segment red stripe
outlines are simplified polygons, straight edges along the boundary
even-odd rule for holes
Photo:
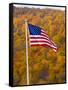
[[[57,50],[57,48],[55,44],[53,42],[49,37],[47,33],[46,33],[42,28],[40,37],[32,37],[34,36],[30,37],[30,40],[35,39],[34,41],[30,41],[31,46],[47,46],[51,48],[56,52],[55,50]],[[37,39],[42,39],[40,40],[39,40]],[[45,40],[41,40],[43,39]],[[41,37],[42,36],[44,37]],[[45,41],[46,40],[48,41]],[[36,45],[36,43],[37,43],[37,44]]]
[[[54,48],[49,45],[45,44],[31,44],[31,46],[47,46],[56,50],[58,49]]]
[[[41,32],[43,32],[47,34],[45,30],[41,29]]]
[[[55,43],[52,43],[52,41],[51,40],[46,38],[47,37],[30,37],[30,39],[44,39],[49,41],[50,42],[51,42],[51,44],[55,46],[55,47],[57,46],[53,44]]]
[[[50,42],[55,46],[56,46],[49,37],[45,36],[47,35],[42,34],[41,35],[46,37],[49,38]]]
[[[51,43],[55,46],[56,46],[54,42],[51,40]]]
[[[41,35],[46,37],[49,38],[48,36],[41,33]]]
[[[45,37],[46,38],[42,37],[30,37],[30,39],[37,39],[35,40],[40,39],[44,39],[49,41],[50,42],[51,42],[51,44],[55,45],[50,41],[50,39],[48,39]]]
[[[50,40],[45,37],[30,37],[30,39],[43,39]]]
[[[49,39],[52,41],[51,43],[55,46],[56,46],[54,43],[49,37],[48,34],[43,30],[40,31],[43,32],[44,34],[40,34],[46,37],[48,36]],[[46,34],[46,35],[43,35]],[[46,35],[47,35],[47,36]]]
[[[36,40],[34,41],[30,41],[31,43],[34,42],[32,43],[39,42],[44,42],[52,45],[52,43],[47,41],[43,41],[39,40],[40,41]]]
[[[41,32],[47,35],[49,35],[43,30],[41,30]]]

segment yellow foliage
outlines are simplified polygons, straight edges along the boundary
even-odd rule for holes
[[[41,27],[46,31],[52,40],[56,43],[58,48],[57,53],[56,53],[50,48],[46,46],[44,47],[40,46],[36,47],[32,47],[28,45],[28,54],[29,68],[30,82],[31,86],[33,84],[40,84],[57,83],[61,83],[65,82],[65,18],[64,20],[65,16],[65,15],[64,11],[59,10],[45,9],[28,8],[15,8],[14,6],[13,18],[13,27],[14,25],[13,30],[13,79],[14,85],[26,85],[26,48],[25,44],[26,46],[25,37],[25,26],[24,21],[27,17],[28,21],[28,23],[29,23],[40,26]],[[29,38],[28,39],[29,41]],[[28,43],[29,45],[29,42]]]

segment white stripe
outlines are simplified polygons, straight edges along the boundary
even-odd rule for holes
[[[42,33],[48,36],[49,37],[46,31],[42,30],[41,29],[41,33]]]
[[[52,44],[49,40],[43,39],[30,39],[30,41],[46,41]]]
[[[44,35],[49,38],[50,37],[46,34],[42,32],[40,33],[43,35]]]
[[[31,37],[38,37],[48,39],[50,42],[50,39],[44,36],[38,35],[29,35],[29,36],[31,40]],[[51,44],[53,42],[51,39]],[[54,46],[56,47],[55,43]],[[36,39],[37,38],[35,38],[35,39]]]
[[[40,30],[44,33],[47,33],[43,30]]]
[[[57,49],[58,48],[48,43],[44,42],[30,42],[30,45],[42,44],[46,44],[52,47],[53,48]]]
[[[56,47],[56,44],[51,40],[51,41]]]
[[[50,40],[52,44],[54,44],[55,47],[57,45],[50,39],[48,40]],[[41,32],[41,34],[48,36],[46,37],[48,38],[50,37],[46,34]]]
[[[46,37],[41,35],[29,35],[29,37],[38,37],[42,38],[42,37],[49,40],[50,39]]]
[[[29,37],[41,37],[41,35],[29,35]]]

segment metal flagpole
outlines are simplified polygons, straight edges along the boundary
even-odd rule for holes
[[[27,85],[29,85],[29,71],[28,58],[28,40],[27,36],[28,32],[27,29],[28,31],[28,24],[26,19],[25,21],[25,27],[26,33],[25,31],[26,35],[26,69],[27,81]]]

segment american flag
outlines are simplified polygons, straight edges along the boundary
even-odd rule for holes
[[[51,48],[56,52],[57,51],[57,47],[55,43],[51,40],[46,32],[41,28],[35,25],[29,24],[28,23],[29,34],[30,32],[29,38],[31,47],[32,46],[47,46]]]

